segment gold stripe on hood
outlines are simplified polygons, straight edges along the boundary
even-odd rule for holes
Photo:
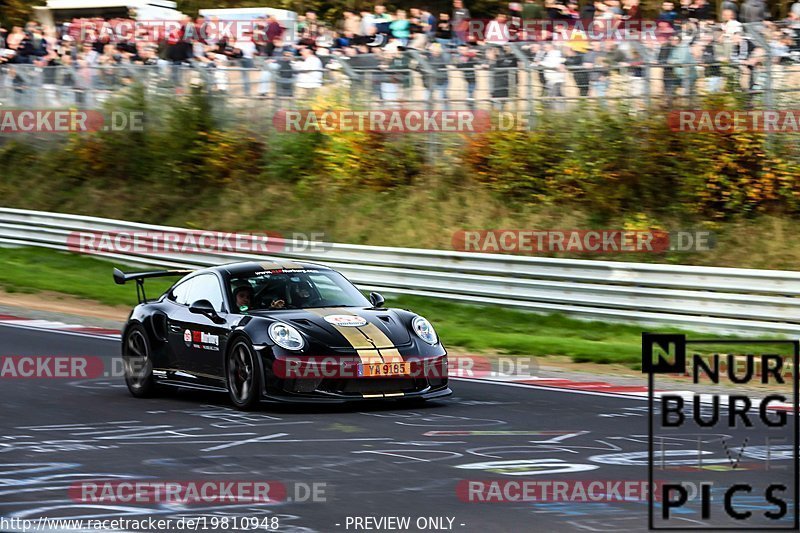
[[[346,326],[338,326],[328,322],[328,324],[344,337],[351,347],[357,351],[362,363],[375,362],[382,362],[380,355],[375,349],[375,347],[364,334],[358,328]],[[335,308],[328,308],[326,309],[309,309],[306,310],[323,318],[329,315],[344,314],[352,315],[352,313],[345,309]],[[375,355],[377,360],[372,360]]]
[[[402,362],[404,360],[395,347],[393,342],[388,337],[379,327],[371,323],[358,328],[368,337],[374,342],[385,362],[389,363]]]
[[[404,358],[400,354],[389,337],[376,325],[368,321],[366,325],[358,327],[348,326],[339,326],[328,323],[346,339],[357,352],[363,363],[385,362],[390,363],[403,362]],[[328,308],[326,309],[309,309],[309,311],[323,318],[330,315],[355,315],[349,308]]]

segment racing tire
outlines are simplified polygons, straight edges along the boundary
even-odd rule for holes
[[[260,397],[261,383],[260,368],[256,360],[255,352],[248,338],[240,337],[233,342],[227,354],[225,367],[227,388],[231,401],[238,410],[249,410],[258,404]]]
[[[156,385],[153,375],[153,368],[152,353],[147,334],[143,326],[139,324],[135,324],[126,331],[122,344],[122,354],[125,382],[131,394],[138,399],[153,396],[156,390]]]

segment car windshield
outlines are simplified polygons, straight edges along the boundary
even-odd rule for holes
[[[257,271],[243,275],[234,276],[230,280],[230,291],[234,309],[243,312],[256,310],[299,309],[326,307],[367,307],[371,304],[351,283],[336,271],[308,269],[284,270]]]

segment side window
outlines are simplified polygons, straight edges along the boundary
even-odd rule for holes
[[[219,281],[216,276],[209,274],[205,274],[193,278],[193,282],[188,292],[188,299],[187,303],[190,305],[198,300],[204,299],[210,301],[216,311],[222,311],[223,305],[223,297]]]
[[[193,285],[195,278],[193,278],[188,280],[181,283],[172,289],[170,299],[174,301],[179,304],[185,305],[189,305],[191,302],[188,301],[188,296],[192,285]]]

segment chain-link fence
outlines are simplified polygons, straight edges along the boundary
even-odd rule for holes
[[[428,63],[418,62],[402,69],[354,69],[344,60],[333,60],[321,72],[321,83],[304,85],[293,71],[286,71],[265,62],[258,68],[212,68],[164,64],[155,65],[59,66],[8,65],[0,69],[0,103],[6,107],[51,108],[70,106],[97,108],[114,95],[135,84],[140,84],[155,95],[179,96],[198,86],[216,100],[227,99],[243,107],[301,108],[326,88],[343,89],[349,96],[349,103],[363,109],[400,107],[446,109],[492,109],[525,110],[562,109],[587,100],[603,106],[622,100],[635,107],[645,107],[654,103],[688,106],[697,104],[697,97],[717,93],[734,93],[750,95],[754,105],[784,107],[794,104],[800,95],[800,63],[774,64],[768,61],[699,63],[672,63],[644,62],[591,68],[577,67],[548,68],[529,61],[520,61],[512,67],[487,65],[464,67],[451,65],[433,70]]]

